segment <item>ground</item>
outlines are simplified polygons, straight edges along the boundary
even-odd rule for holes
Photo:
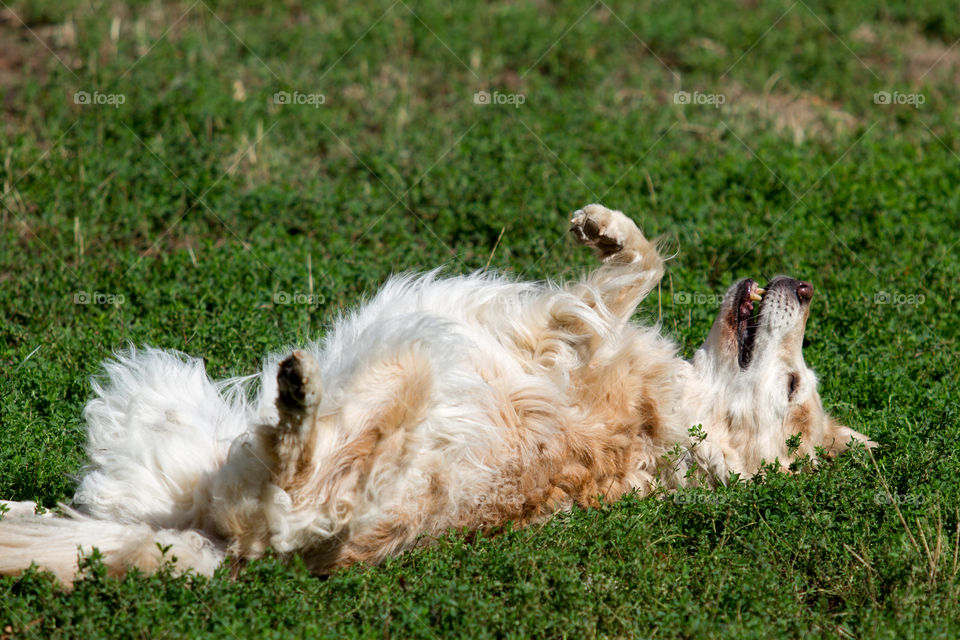
[[[872,457],[861,449],[809,475],[768,474],[712,493],[694,490],[562,515],[541,526],[484,538],[453,532],[432,546],[372,568],[359,566],[322,581],[270,558],[208,580],[165,576],[106,579],[96,561],[72,593],[39,574],[0,579],[0,637],[228,636],[527,637],[724,636],[955,637],[960,632],[958,402],[958,288],[960,14],[948,3],[798,1],[477,3],[412,1],[304,3],[9,2],[0,9],[0,311],[0,498],[55,503],[68,499],[83,460],[82,408],[100,361],[128,343],[176,348],[205,358],[214,377],[252,373],[264,353],[320,337],[337,311],[360,301],[391,273],[446,264],[449,274],[490,268],[532,279],[573,277],[594,263],[565,233],[568,213],[595,200],[632,214],[650,238],[661,234],[674,257],[661,287],[642,305],[637,321],[660,322],[688,356],[704,337],[723,290],[736,279],[788,273],[816,286],[805,354],[818,373],[827,410],[881,444]]]

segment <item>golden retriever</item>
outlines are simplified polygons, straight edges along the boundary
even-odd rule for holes
[[[200,360],[154,349],[127,351],[105,365],[107,377],[94,383],[95,398],[85,407],[89,461],[71,505],[56,517],[35,516],[32,503],[11,503],[0,527],[0,573],[19,572],[34,562],[69,584],[78,570],[78,553],[98,548],[108,569],[118,574],[133,566],[149,572],[175,556],[177,568],[211,574],[226,557],[256,558],[268,550],[301,556],[313,572],[322,573],[357,562],[376,563],[455,527],[478,530],[535,522],[574,505],[589,506],[630,493],[726,482],[732,472],[748,478],[765,462],[789,463],[796,455],[839,454],[854,439],[875,444],[823,412],[814,373],[803,361],[801,346],[814,288],[809,283],[777,276],[761,289],[752,279],[731,286],[705,342],[690,361],[678,356],[676,345],[654,328],[629,322],[638,303],[656,287],[665,270],[659,251],[624,214],[594,203],[572,214],[571,230],[603,263],[579,281],[563,285],[519,282],[486,273],[443,279],[436,274],[395,276],[363,307],[339,318],[324,341],[266,361],[258,380],[210,381]],[[786,442],[799,433],[798,448]]]

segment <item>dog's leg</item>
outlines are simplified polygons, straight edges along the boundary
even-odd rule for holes
[[[29,501],[14,501],[0,500],[0,512],[3,518],[32,517],[36,516],[36,503]],[[37,517],[52,517],[53,513],[47,510],[43,515]]]
[[[589,290],[598,292],[605,307],[619,320],[626,321],[639,303],[658,283],[664,272],[663,260],[659,254],[655,244],[646,239],[634,222],[620,211],[615,211],[598,204],[591,204],[572,214],[570,230],[582,244],[592,248],[604,265],[590,274],[585,282]]]
[[[351,378],[344,391],[345,401],[321,406],[320,365],[306,351],[296,351],[279,365],[277,373],[279,422],[262,426],[254,458],[237,462],[244,478],[266,466],[270,475],[256,480],[269,489],[257,494],[255,486],[245,493],[258,496],[248,513],[236,514],[246,503],[240,500],[231,512],[220,515],[226,532],[235,542],[229,550],[239,556],[257,556],[269,545],[282,552],[298,550],[311,570],[322,571],[350,561],[373,561],[412,543],[421,528],[420,521],[429,514],[428,506],[417,503],[385,510],[400,496],[416,495],[407,470],[423,445],[423,439],[412,434],[425,418],[431,405],[435,363],[427,345],[405,341],[367,362]]]
[[[286,430],[296,429],[302,421],[309,409],[319,403],[322,393],[322,388],[319,371],[319,365],[312,356],[298,349],[280,363],[277,376],[278,388],[278,398],[276,404],[280,418],[280,428]]]
[[[295,473],[300,466],[304,447],[309,446],[310,430],[315,427],[314,412],[320,401],[322,394],[322,388],[319,365],[311,355],[301,350],[297,350],[280,363],[277,375],[278,395],[276,402],[279,418],[277,428],[270,433],[274,436],[272,452],[277,459],[275,469],[282,487],[288,475]]]
[[[212,517],[219,535],[230,541],[229,552],[236,557],[258,557],[270,545],[271,540],[283,518],[274,513],[284,505],[278,496],[291,485],[298,474],[309,467],[312,442],[317,434],[316,414],[322,395],[320,366],[308,352],[297,350],[280,363],[277,369],[277,396],[275,403],[279,418],[277,424],[263,423],[257,427],[255,438],[238,440],[231,449],[227,460],[216,476],[212,490],[211,505]]]

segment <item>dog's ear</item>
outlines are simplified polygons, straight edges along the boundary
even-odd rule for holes
[[[832,416],[826,415],[827,424],[824,433],[823,442],[822,446],[827,452],[832,457],[844,452],[849,448],[852,440],[857,440],[861,442],[868,448],[874,448],[879,445],[863,434],[856,431],[840,423]]]

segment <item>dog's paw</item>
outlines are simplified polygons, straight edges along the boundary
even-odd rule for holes
[[[590,204],[572,214],[570,221],[570,230],[581,243],[594,249],[602,259],[606,259],[619,253],[642,238],[642,234],[633,221],[621,212],[612,210],[599,204]]]
[[[279,364],[277,376],[278,388],[277,406],[280,411],[295,412],[302,412],[307,408],[320,402],[322,391],[320,376],[319,365],[310,354],[302,350],[297,350]]]

